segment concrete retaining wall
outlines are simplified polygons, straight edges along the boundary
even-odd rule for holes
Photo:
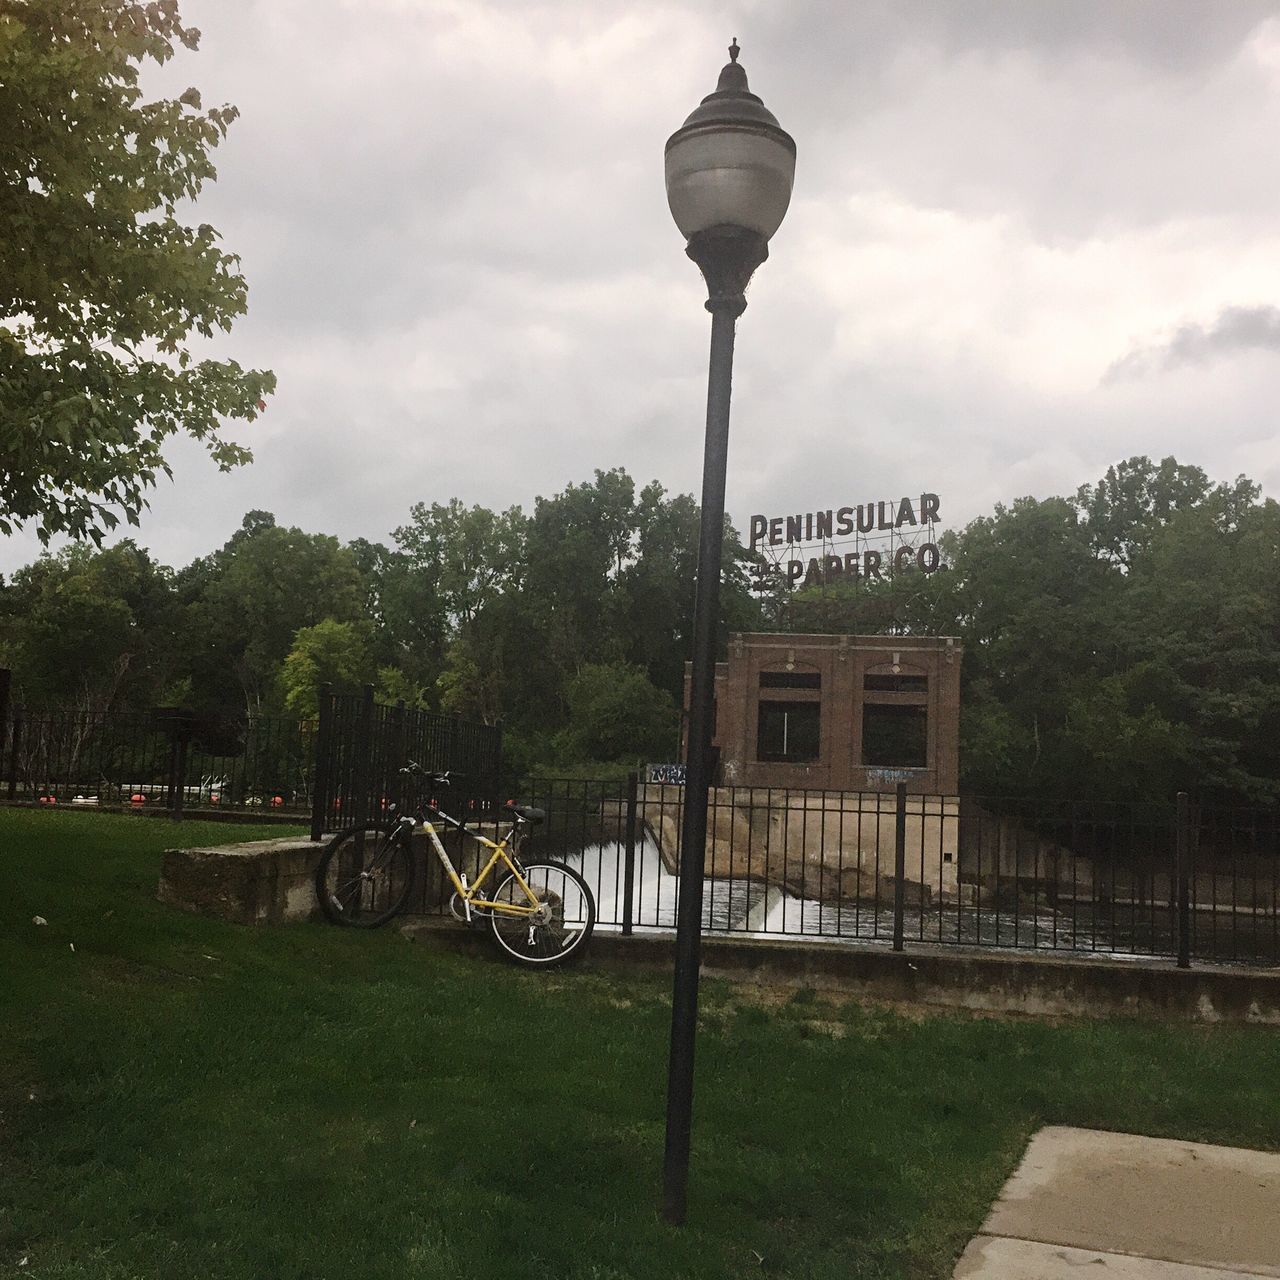
[[[891,901],[895,863],[896,797],[893,793],[796,791],[787,793],[747,787],[710,790],[705,865],[706,876],[758,880],[788,887],[793,893],[827,902],[852,901],[881,896]],[[911,901],[929,901],[935,894],[952,901],[958,894],[959,801],[953,796],[908,795],[906,819],[906,880],[912,888]],[[676,874],[684,788],[649,783],[639,789],[639,817],[653,834],[666,868]]]
[[[1156,1018],[1175,1021],[1280,1026],[1280,971],[1203,967],[1181,971],[1172,965],[1127,963],[1081,958],[994,954],[943,948],[896,953],[881,948],[703,937],[703,975],[731,980],[808,987],[938,1008],[1044,1016]],[[595,968],[635,968],[671,973],[674,961],[674,935],[597,933],[591,940],[584,963]],[[486,945],[482,935],[433,921],[404,926],[406,932],[431,942],[466,949]]]
[[[314,887],[314,872],[324,846],[302,838],[255,841],[217,847],[167,850],[163,856],[158,893],[159,901],[178,908],[243,924],[276,924],[309,919],[319,914]]]

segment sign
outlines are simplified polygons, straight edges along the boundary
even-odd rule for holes
[[[686,780],[686,766],[682,764],[651,764],[647,765],[647,782],[653,784],[665,784],[684,785]]]
[[[756,585],[763,590],[770,577],[782,576],[792,586],[828,585],[840,581],[877,581],[912,568],[929,575],[943,567],[934,529],[940,513],[940,497],[933,493],[921,493],[918,498],[906,497],[775,517],[759,514],[750,517],[749,549],[762,553],[770,562]]]
[[[927,771],[923,769],[911,768],[868,768],[866,772],[866,780],[869,785],[877,786],[894,785],[901,782],[909,783],[924,775]]]

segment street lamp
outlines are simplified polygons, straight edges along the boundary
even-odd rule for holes
[[[682,829],[663,1194],[665,1220],[678,1226],[685,1220],[693,1085],[693,1076],[713,710],[716,637],[718,622],[733,351],[736,319],[746,308],[745,291],[788,207],[794,175],[795,144],[758,97],[750,92],[735,37],[715,92],[707,96],[665,145],[665,172],[668,201],[674,220],[688,242],[686,251],[705,276],[712,322],[703,481]]]

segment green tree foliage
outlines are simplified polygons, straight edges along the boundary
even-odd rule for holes
[[[518,588],[525,566],[525,517],[518,507],[498,514],[478,505],[468,508],[455,498],[447,504],[415,504],[410,513],[410,522],[395,531],[395,538],[413,574],[423,583],[430,585],[432,598],[446,628],[466,629],[486,606],[502,592]]]
[[[83,710],[147,706],[176,698],[224,714],[290,709],[310,715],[317,683],[376,684],[379,696],[503,725],[515,766],[586,767],[670,758],[675,746],[696,579],[697,504],[616,470],[538,500],[532,516],[449,503],[415,506],[392,548],[281,528],[267,512],[250,512],[225,547],[173,574],[129,541],[100,553],[82,545],[37,560],[0,588],[0,663],[14,667],[19,700],[72,702]],[[959,635],[965,644],[961,730],[962,786],[978,794],[1167,799],[1179,787],[1232,802],[1280,800],[1280,507],[1244,478],[1222,485],[1175,461],[1132,458],[1069,498],[1017,499],[942,539],[948,570],[927,576],[912,569],[886,582],[798,590],[767,619],[747,586],[751,557],[726,524],[722,629]]]
[[[551,665],[570,675],[586,663],[615,660],[621,657],[621,639],[617,625],[618,594],[615,589],[618,577],[630,554],[634,530],[634,483],[624,470],[618,469],[596,473],[594,482],[567,486],[560,494],[536,500],[527,538],[529,568],[527,585],[532,621]],[[556,690],[556,702],[544,708],[551,715],[563,708],[563,685]]]
[[[648,671],[651,679],[675,698],[682,697],[684,665],[691,652],[696,585],[700,511],[692,495],[670,495],[655,481],[643,488],[633,508],[632,554],[618,574],[618,623],[625,660]],[[751,592],[752,557],[743,547],[731,523],[726,519],[722,553],[720,649],[724,649],[728,633],[761,627],[761,608]]]
[[[203,442],[223,470],[247,461],[250,454],[221,434],[226,420],[253,420],[274,385],[274,375],[192,355],[191,339],[227,330],[246,307],[246,286],[235,257],[220,250],[213,227],[185,225],[177,209],[216,176],[210,155],[237,114],[232,106],[203,109],[195,88],[175,100],[146,101],[138,82],[141,63],[168,61],[177,43],[194,50],[200,33],[181,24],[175,0],[0,0],[0,534],[32,520],[42,540],[57,532],[96,539],[119,522],[113,507],[134,524],[158,473],[168,472],[161,446],[181,431]]]
[[[1124,646],[1120,657],[1142,699],[1190,732],[1191,740],[1177,776],[1179,785],[1202,792],[1260,800],[1280,798],[1280,506],[1270,500],[1241,507],[1239,485],[1215,489],[1200,506],[1174,516],[1152,540],[1148,554],[1134,563],[1120,620]]]
[[[367,594],[353,553],[334,538],[277,526],[269,513],[252,512],[222,550],[192,568],[184,585],[191,597],[187,621],[192,667],[198,687],[208,691],[208,701],[226,705],[238,686],[242,707],[250,714],[278,709],[278,674],[299,630],[325,621],[354,622],[366,619]]]
[[[959,604],[956,579],[947,571],[926,575],[913,565],[890,577],[877,581],[840,581],[828,586],[812,586],[798,590],[788,599],[784,594],[770,602],[770,611],[780,630],[820,634],[901,634],[940,635],[957,633]]]
[[[1100,481],[1081,487],[1073,498],[1019,499],[943,539],[950,571],[927,576],[909,571],[886,583],[801,589],[788,604],[794,630],[958,635],[965,642],[961,730],[962,784],[977,793],[1167,799],[1179,787],[1224,799],[1270,800],[1280,796],[1280,509],[1245,478],[1217,485],[1198,467],[1135,456],[1110,468]]]
[[[405,700],[417,706],[442,667],[448,638],[445,614],[437,588],[437,566],[428,558],[357,538],[349,545],[365,590],[365,615],[374,627],[373,652],[381,668],[398,671],[404,682],[397,687],[408,690]]]
[[[636,666],[674,701],[680,697],[692,626],[699,517],[697,506],[689,495],[669,496],[654,482],[639,492],[625,470],[597,471],[593,480],[538,499],[532,516],[518,526],[512,519],[466,513],[478,523],[480,545],[488,544],[506,567],[483,573],[471,568],[462,582],[475,582],[480,607],[465,615],[454,605],[447,610],[451,637],[438,684],[443,707],[490,723],[501,718],[533,752],[548,756],[569,740],[555,736],[572,722],[571,683],[588,667]],[[721,631],[759,626],[759,610],[750,593],[746,570],[749,559],[731,526],[726,523]],[[506,540],[485,536],[505,520],[513,531]],[[421,555],[402,529],[396,538],[417,557]],[[425,545],[448,546],[439,536]],[[505,558],[518,555],[515,568]]]
[[[1097,484],[1081,486],[1073,503],[1087,522],[1091,543],[1100,555],[1127,568],[1138,558],[1150,549],[1155,536],[1181,512],[1212,506],[1219,513],[1221,527],[1227,528],[1255,503],[1260,493],[1256,485],[1241,476],[1231,485],[1213,485],[1201,468],[1180,464],[1170,456],[1157,465],[1142,455],[1114,465]]]
[[[333,619],[326,619],[314,625],[299,629],[281,667],[281,681],[285,707],[303,717],[310,718],[317,714],[317,691],[322,684],[331,684],[338,692],[354,692],[359,685],[368,682],[372,673],[369,652],[369,625],[363,622],[340,622]]]
[[[566,686],[570,717],[557,740],[558,756],[567,762],[596,761],[635,764],[668,758],[676,752],[679,716],[675,702],[667,692],[656,687],[641,669],[621,663],[585,665]]]
[[[97,714],[129,700],[159,701],[168,681],[180,677],[181,657],[174,644],[178,618],[170,571],[152,561],[147,552],[128,540],[99,553],[82,546],[69,546],[56,555],[46,555],[20,571],[0,596],[0,665],[9,665],[17,672],[17,699],[37,704],[70,703],[86,714]]]

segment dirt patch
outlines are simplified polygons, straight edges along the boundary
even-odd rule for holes
[[[1080,1021],[1065,1015],[1050,1015],[960,1008],[942,1008],[917,1002],[872,996],[836,987],[817,988],[785,982],[764,983],[734,980],[732,998],[751,1006],[772,1011],[791,1010],[799,1016],[812,1011],[813,1018],[801,1016],[799,1020],[811,1023],[815,1029],[838,1027],[840,1036],[848,1033],[847,1025],[822,1015],[852,1007],[872,1011],[890,1012],[905,1021],[918,1024],[930,1019],[953,1018],[969,1021],[1028,1021],[1051,1024]]]

